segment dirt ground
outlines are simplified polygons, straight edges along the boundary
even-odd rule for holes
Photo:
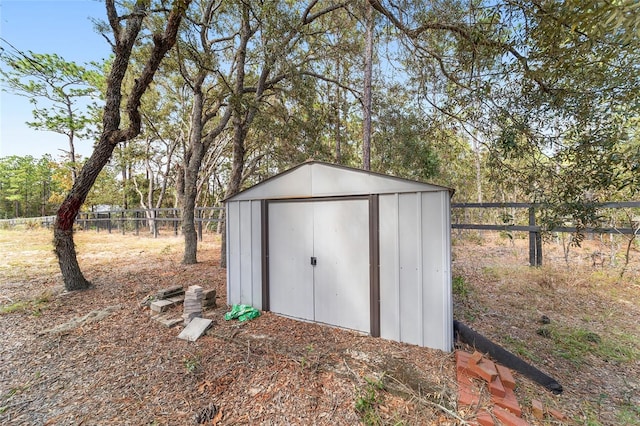
[[[353,332],[296,321],[268,313],[245,323],[225,320],[225,271],[219,267],[219,239],[210,233],[199,246],[199,264],[181,266],[182,238],[167,235],[156,238],[89,232],[76,233],[79,262],[94,289],[65,294],[47,231],[0,231],[0,423],[14,425],[262,424],[267,425],[404,424],[408,425],[461,424],[474,418],[474,410],[456,408],[455,366],[452,354],[369,337]],[[565,262],[560,243],[545,244],[546,267],[527,268],[527,241],[475,235],[454,239],[454,316],[557,379],[566,391],[557,396],[516,373],[517,394],[529,424],[561,424],[553,419],[537,420],[530,414],[530,402],[533,397],[571,417],[570,424],[640,424],[640,275],[637,249],[631,253],[635,260],[618,280],[620,267],[592,266],[591,255],[603,242],[586,242],[583,249],[570,251],[569,263]],[[194,343],[176,339],[181,327],[167,328],[152,319],[143,301],[158,290],[175,285],[199,285],[217,290],[219,307],[204,313],[214,324],[207,334]],[[548,333],[541,334],[540,316],[549,316]],[[587,336],[586,347],[571,342],[574,335]]]

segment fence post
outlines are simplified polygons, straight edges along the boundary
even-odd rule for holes
[[[539,230],[531,230],[529,233],[529,260],[530,266],[542,266],[542,245],[541,236]],[[532,205],[529,209],[529,226],[534,227],[536,226],[535,215],[535,209]]]
[[[154,208],[152,209],[151,209],[153,220],[153,232],[154,238],[158,238],[159,233],[158,226],[157,217],[158,217],[157,213],[158,213],[156,209]]]
[[[173,222],[174,232],[174,236],[177,236],[178,234],[178,222],[179,218],[178,215],[178,211],[179,210],[175,209],[173,211]]]
[[[112,232],[112,217],[111,212],[108,212],[108,218],[107,229],[109,234],[113,233]]]
[[[542,266],[543,261],[542,240],[540,231],[536,231],[535,235],[536,243],[536,266]]]

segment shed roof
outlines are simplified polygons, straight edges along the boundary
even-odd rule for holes
[[[447,191],[453,194],[453,190],[445,187],[396,177],[349,167],[316,161],[308,161],[263,181],[227,199],[226,201],[233,201],[292,198],[304,198],[377,194],[415,192],[432,192]]]

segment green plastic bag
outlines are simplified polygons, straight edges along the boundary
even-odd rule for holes
[[[224,318],[226,320],[237,319],[241,322],[253,319],[261,315],[260,311],[256,309],[249,305],[233,305],[230,312],[225,313]]]

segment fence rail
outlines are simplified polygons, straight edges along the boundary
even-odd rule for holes
[[[471,208],[488,209],[503,208],[528,209],[528,213],[529,221],[528,225],[518,225],[506,224],[502,225],[488,224],[476,224],[452,223],[452,229],[482,230],[501,231],[520,231],[529,232],[529,262],[531,266],[541,266],[543,261],[542,242],[542,227],[536,224],[536,218],[535,214],[536,210],[544,208],[544,205],[535,203],[452,203],[452,209],[462,209]],[[578,232],[598,234],[612,234],[631,235],[635,236],[640,234],[640,223],[633,228],[602,227],[594,228],[582,228],[562,226],[547,230],[548,232],[563,233],[574,233]],[[629,202],[617,202],[595,203],[591,206],[601,209],[630,208],[640,208],[640,201],[633,201]]]
[[[152,234],[157,237],[160,229],[171,230],[176,236],[179,231],[181,219],[181,210],[173,208],[116,210],[93,212],[80,212],[76,219],[76,224],[80,229],[87,230],[94,229],[98,232],[104,230],[110,233],[115,229],[124,234],[128,231],[133,232],[138,236],[140,229],[149,228]],[[512,232],[517,231],[529,233],[529,262],[531,266],[542,266],[543,255],[542,250],[542,238],[543,228],[536,223],[536,211],[545,208],[543,204],[529,203],[451,203],[452,210],[469,209],[497,209],[501,208],[522,209],[528,209],[528,225],[502,224],[452,223],[451,228],[463,230],[482,230]],[[640,223],[634,222],[633,228],[621,227],[580,228],[565,226],[556,227],[546,232],[563,233],[574,233],[579,232],[597,234],[614,234],[635,236],[640,235]],[[195,209],[195,221],[199,240],[202,240],[203,227],[223,221],[224,207],[201,207]],[[55,215],[46,217],[9,219],[0,220],[0,226],[13,227],[18,225],[51,226],[55,220]],[[640,201],[613,202],[597,203],[592,206],[599,209],[640,208]]]
[[[148,228],[154,237],[158,236],[160,229],[168,230],[177,235],[182,221],[181,214],[181,209],[173,208],[157,208],[153,209],[112,210],[93,212],[80,212],[76,218],[76,226],[84,230],[94,229],[98,232],[104,230],[111,233],[114,229],[124,234],[128,231],[138,235],[141,229]],[[203,227],[212,224],[216,224],[223,220],[222,216],[224,211],[223,207],[200,207],[195,209],[195,215],[194,220],[197,228],[198,238],[202,241]]]
[[[20,225],[31,225],[33,224],[39,226],[49,227],[55,222],[56,216],[43,216],[41,217],[4,219],[0,219],[0,226],[5,227],[14,227]]]

